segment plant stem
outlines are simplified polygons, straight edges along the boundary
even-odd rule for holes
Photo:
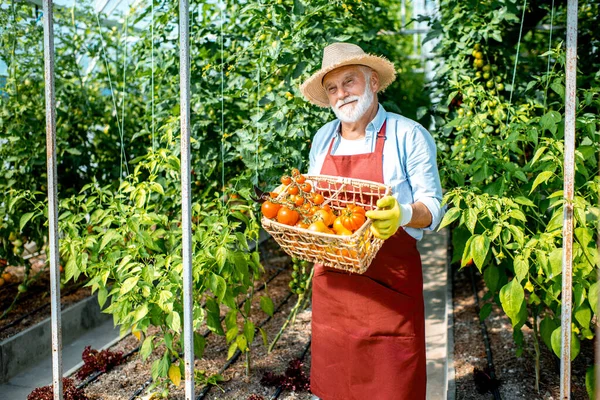
[[[535,388],[538,393],[540,392],[539,388],[540,372],[540,349],[538,337],[537,318],[537,314],[534,309],[533,316],[533,329],[534,333],[533,336],[534,340],[535,358],[535,376],[536,374]]]

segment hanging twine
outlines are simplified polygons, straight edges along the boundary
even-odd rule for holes
[[[512,104],[512,98],[514,90],[514,86],[519,56],[520,47],[524,22],[526,8],[527,4],[527,0],[524,0],[523,9],[520,27],[516,55],[511,85],[509,100],[509,106]],[[508,125],[509,118],[510,114],[510,108],[508,106],[506,121],[506,125]]]

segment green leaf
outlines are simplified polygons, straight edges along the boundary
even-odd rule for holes
[[[245,352],[248,349],[247,344],[247,339],[245,335],[238,335],[236,339],[237,346],[241,352]]]
[[[516,203],[527,206],[534,207],[535,207],[535,204],[529,199],[523,196],[519,196],[513,199]]]
[[[479,235],[474,237],[471,246],[471,252],[475,264],[478,268],[480,272],[484,265],[485,260],[487,255],[489,251],[490,243],[489,238],[485,235]]]
[[[491,303],[488,303],[484,304],[480,311],[479,316],[480,320],[483,321],[489,316],[492,310],[492,305]]]
[[[547,151],[547,147],[546,146],[542,146],[536,150],[536,152],[530,162],[530,164],[532,167],[535,163],[541,156],[546,149]]]
[[[477,223],[477,217],[478,213],[476,209],[470,207],[464,215],[465,217],[465,224],[466,226],[473,235],[474,233],[475,227]]]
[[[143,360],[146,360],[152,352],[154,348],[153,342],[154,338],[154,335],[150,335],[152,336],[147,336],[142,344],[140,351],[140,354]]]
[[[587,393],[589,397],[589,399],[596,399],[595,392],[596,385],[595,380],[595,368],[596,368],[593,364],[592,366],[588,367],[586,371],[585,384]]]
[[[103,308],[108,296],[108,291],[105,287],[101,287],[98,291],[98,301],[101,309]]]
[[[598,308],[597,310],[600,287],[600,282],[596,282],[590,286],[588,290],[588,300],[590,304],[591,308],[595,315],[598,315]]]
[[[524,222],[527,222],[527,219],[525,215],[522,211],[517,209],[514,209],[510,211],[509,216],[516,219],[520,220]]]
[[[540,322],[540,334],[544,342],[549,349],[552,349],[551,336],[555,329],[561,325],[555,321],[555,320],[548,316],[547,316]]]
[[[592,313],[590,307],[586,302],[579,307],[575,310],[574,315],[575,319],[579,324],[582,327],[589,330]]]
[[[488,288],[490,292],[495,293],[496,289],[497,290],[500,277],[499,271],[497,266],[491,265],[485,269],[483,274],[485,283]]]
[[[514,327],[520,322],[519,313],[524,301],[524,291],[519,282],[515,279],[514,279],[500,289],[500,301],[505,312],[511,320],[513,327]]]
[[[261,328],[258,328],[261,335],[263,341],[263,345],[266,347],[267,347],[269,343],[268,344],[268,339],[267,334],[265,330]]]
[[[234,326],[230,328],[229,327],[226,333],[226,343],[230,343],[232,341],[237,337],[239,330],[237,326]]]
[[[562,248],[557,248],[552,251],[549,255],[549,262],[550,270],[546,272],[548,272],[548,278],[554,278],[562,273]]]
[[[272,317],[273,315],[274,310],[274,306],[272,300],[267,296],[261,296],[260,299],[260,306],[263,311],[264,312],[268,315]]]
[[[252,344],[254,339],[255,332],[255,328],[254,324],[250,321],[249,320],[245,322],[244,327],[244,334],[247,340],[247,343]]]
[[[179,313],[177,311],[173,311],[167,316],[166,321],[168,326],[174,331],[178,333],[180,332],[181,326],[181,321]]]
[[[120,236],[114,229],[111,229],[106,232],[103,236],[98,252],[101,252],[107,244],[116,238]]]
[[[209,277],[208,282],[208,286],[215,296],[218,298],[219,302],[222,302],[226,291],[226,282],[222,277],[218,275],[213,272]]]
[[[226,335],[221,324],[219,306],[213,298],[207,298],[206,302],[207,314],[207,325],[210,330],[222,336]]]
[[[573,303],[574,307],[578,307],[580,306],[584,303],[586,296],[586,291],[582,284],[579,283],[574,286],[573,291]]]
[[[33,212],[29,212],[22,215],[20,219],[20,223],[19,226],[20,226],[19,230],[22,231],[25,226],[33,216],[34,214]]]
[[[552,333],[551,339],[552,349],[556,355],[560,358],[561,356],[562,343],[561,342],[562,336],[561,331],[561,327],[557,327]],[[575,359],[579,353],[580,349],[580,343],[579,339],[575,333],[571,331],[571,335],[570,358],[572,362]]]
[[[206,341],[203,335],[200,334],[196,332],[194,332],[194,353],[196,358],[201,359],[203,358]]]
[[[534,191],[537,186],[548,181],[553,174],[553,172],[551,171],[542,171],[536,178],[529,193],[531,194]]]
[[[550,111],[544,115],[540,119],[540,124],[543,129],[548,129],[552,134],[556,133],[557,129],[557,125],[562,119],[561,114],[556,111]]]
[[[233,356],[238,348],[237,349],[238,345],[237,341],[233,341],[229,347],[227,355],[227,360],[228,360],[233,357]]]
[[[461,210],[457,207],[453,207],[447,211],[442,220],[438,229],[438,231],[439,231],[459,218],[461,214]]]
[[[519,282],[521,282],[528,276],[529,270],[529,261],[521,256],[517,256],[514,261],[514,269],[516,277]]]
[[[120,288],[120,295],[123,295],[127,293],[133,289],[136,285],[139,280],[139,276],[135,276],[129,278],[124,281]]]

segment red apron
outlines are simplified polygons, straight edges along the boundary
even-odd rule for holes
[[[421,260],[416,245],[416,240],[399,228],[395,235],[386,240],[366,272],[360,275],[315,265],[312,300],[311,392],[323,400],[376,400],[401,399],[420,400],[426,398],[426,365],[423,291]],[[375,153],[336,156],[331,154],[333,139],[320,174],[369,180],[383,183],[383,153],[386,123],[378,133]]]

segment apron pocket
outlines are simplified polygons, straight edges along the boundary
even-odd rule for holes
[[[382,336],[411,337],[415,337],[415,320],[416,302],[414,298],[398,292],[368,278],[364,280],[364,315],[369,327],[369,336],[373,337]]]

